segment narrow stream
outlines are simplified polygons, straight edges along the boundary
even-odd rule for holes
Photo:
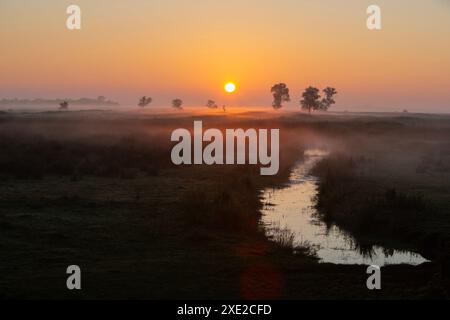
[[[265,205],[262,211],[262,221],[267,235],[271,237],[281,229],[287,230],[294,235],[294,243],[299,244],[307,244],[315,248],[318,257],[322,263],[375,265],[382,266],[390,264],[404,264],[417,265],[428,261],[420,255],[412,252],[394,250],[381,247],[373,247],[373,251],[362,253],[357,247],[353,239],[348,233],[333,225],[330,229],[321,221],[317,217],[314,205],[314,199],[317,194],[318,184],[317,178],[309,174],[311,170],[317,162],[327,156],[327,152],[320,150],[309,150],[305,152],[303,161],[299,162],[293,170],[287,187],[280,189],[267,189],[263,191],[263,201]]]

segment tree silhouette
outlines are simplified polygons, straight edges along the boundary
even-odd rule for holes
[[[273,101],[272,105],[274,109],[278,109],[282,108],[282,104],[285,102],[289,102],[290,100],[289,90],[285,83],[280,83],[275,85],[271,88],[271,92],[273,96]]]
[[[327,87],[323,90],[324,96],[325,94],[324,98],[323,98],[320,106],[320,110],[327,111],[331,106],[331,105],[335,104],[335,102],[334,97],[337,93],[336,89],[331,87]]]
[[[69,105],[68,101],[64,101],[60,103],[60,108],[58,109],[63,110],[67,110],[69,106]]]
[[[137,104],[141,107],[144,107],[148,105],[152,102],[152,98],[150,97],[143,96],[139,101],[139,104]]]
[[[303,99],[299,102],[303,110],[308,110],[308,112],[320,110],[325,111],[329,109],[331,105],[335,104],[334,97],[337,93],[336,89],[331,87],[327,87],[323,90],[324,96],[321,100],[320,91],[316,88],[311,86],[306,88],[302,95]]]
[[[180,99],[174,99],[172,102],[172,107],[177,109],[181,109],[179,110],[183,109],[182,107],[183,101]]]
[[[308,110],[309,114],[313,110],[318,110],[320,107],[321,103],[319,99],[320,99],[319,89],[311,86],[307,88],[306,88],[302,95],[303,99],[303,100],[300,101],[300,104],[303,110]]]
[[[208,100],[206,104],[207,107],[211,109],[217,109],[218,107],[218,106],[214,100]]]

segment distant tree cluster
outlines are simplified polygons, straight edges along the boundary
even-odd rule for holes
[[[210,109],[217,109],[218,107],[218,106],[214,100],[208,100],[206,104],[206,108],[207,107]]]
[[[0,105],[5,106],[36,106],[57,105],[61,109],[68,109],[69,105],[80,106],[99,106],[103,107],[108,106],[117,106],[120,104],[114,101],[108,100],[103,96],[99,96],[98,98],[63,99],[20,99],[16,98],[12,99],[0,99]]]
[[[307,111],[310,113],[314,111],[327,111],[335,102],[334,98],[337,93],[336,88],[328,87],[322,90],[324,96],[321,96],[319,89],[309,86],[302,94],[302,100],[299,102],[302,109]],[[44,104],[57,103],[60,110],[68,110],[70,105],[87,105],[106,106],[119,105],[118,103],[108,100],[103,96],[99,96],[97,99],[83,98],[76,100],[67,99],[45,100],[41,99],[27,100],[20,100],[16,98],[11,100],[4,99],[0,100],[0,105],[12,105],[19,104],[23,105],[32,104]],[[284,103],[291,101],[289,89],[285,83],[277,83],[271,87],[271,93],[273,97],[272,107],[277,110],[282,108]],[[144,96],[139,99],[138,106],[143,107],[150,105],[153,101],[152,97]],[[179,110],[182,110],[183,101],[178,98],[173,100],[172,101],[172,107]],[[206,107],[210,109],[219,109],[218,103],[211,99],[206,101]],[[226,113],[226,107],[224,104],[221,109]]]
[[[172,101],[172,107],[176,109],[181,110],[184,108],[182,106],[184,101],[178,98],[173,100]],[[143,96],[139,101],[139,106],[143,107],[148,105],[153,101],[151,97],[149,97]],[[219,107],[215,101],[213,100],[207,100],[206,107],[210,109],[218,109]],[[223,106],[223,110],[226,111],[225,106]]]
[[[63,110],[67,110],[69,106],[69,103],[66,101],[64,101],[60,103],[60,108],[58,109]]]
[[[143,107],[147,106],[154,100],[150,97],[143,96],[139,101],[138,106]]]
[[[307,110],[310,114],[313,111],[327,111],[335,102],[334,98],[337,93],[336,89],[331,87],[326,87],[323,91],[323,97],[321,97],[319,89],[314,87],[310,86],[302,93],[302,100],[300,101],[300,105],[303,110]],[[282,109],[283,103],[290,101],[289,89],[285,83],[278,83],[271,88],[271,92],[273,96],[273,101],[272,105],[275,110]]]
[[[172,107],[176,109],[182,110],[183,108],[182,109],[183,102],[182,100],[177,98],[172,101]]]
[[[150,105],[153,101],[154,100],[150,97],[144,96],[139,99],[138,106],[143,107]],[[172,107],[176,109],[181,110],[184,108],[182,106],[184,101],[178,98],[173,100],[172,99],[171,105],[172,103]],[[213,100],[207,100],[206,107],[210,109],[218,109],[219,107],[217,103]],[[223,104],[222,108],[225,113],[226,109],[227,108]]]
[[[77,100],[67,99],[57,99],[53,100],[37,99],[32,100],[24,99],[4,99],[0,100],[0,105],[36,105],[57,104],[60,110],[69,110],[69,105],[96,106],[115,106],[119,103],[106,99],[103,95],[96,98],[98,99],[82,98]],[[310,86],[304,90],[300,104],[301,108],[310,113],[314,111],[326,111],[337,102],[333,99],[337,93],[336,88],[328,87],[322,90],[323,96],[318,88]],[[291,101],[289,87],[284,83],[277,83],[271,87],[271,93],[273,97],[272,107],[277,110],[282,108],[284,103]],[[138,100],[138,106],[143,107],[150,105],[153,101],[152,97],[144,96]],[[182,110],[183,101],[178,98],[172,101],[172,107],[179,110]],[[215,100],[209,99],[206,103],[207,109],[218,109],[219,107]],[[226,113],[226,107],[224,104],[221,109]]]
[[[335,102],[334,98],[337,93],[336,89],[331,87],[326,87],[323,91],[323,98],[320,94],[320,92],[317,88],[310,86],[302,93],[302,100],[300,101],[300,105],[303,110],[307,110],[310,114],[313,111],[327,111]],[[282,108],[284,103],[291,101],[289,89],[285,83],[279,83],[272,86],[271,91],[273,98],[272,107],[277,110]],[[182,110],[183,101],[178,98],[173,100],[172,101],[172,107],[179,110]],[[139,106],[143,107],[148,105],[152,102],[152,98],[144,96],[139,101]],[[214,100],[208,99],[205,106],[210,109],[218,109],[219,107],[217,103]],[[224,112],[226,112],[226,108],[224,104],[222,108]]]
[[[309,86],[311,87],[306,88],[302,95],[303,99],[299,102],[303,110],[307,110],[310,114],[312,110],[313,111],[328,111],[331,105],[335,104],[334,97],[337,93],[336,89],[331,87],[326,87],[323,91],[324,95],[322,99],[319,92],[319,89]]]

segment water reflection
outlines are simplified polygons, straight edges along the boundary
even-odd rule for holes
[[[417,265],[428,261],[419,255],[411,252],[398,251],[377,246],[362,247],[356,243],[350,235],[336,226],[327,227],[325,223],[320,220],[314,207],[314,198],[317,193],[317,179],[309,174],[314,165],[328,154],[322,150],[308,150],[305,154],[303,161],[299,162],[291,174],[289,186],[282,189],[268,189],[263,191],[263,200],[265,205],[262,211],[262,221],[265,227],[266,233],[269,237],[280,237],[280,229],[283,241],[292,241],[301,245],[308,244],[313,248],[321,262],[340,264],[372,264],[382,266],[389,264],[406,264]]]

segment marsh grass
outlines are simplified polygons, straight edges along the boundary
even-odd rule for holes
[[[231,230],[235,232],[247,232],[254,233],[258,232],[258,227],[257,220],[259,216],[255,213],[260,205],[258,201],[257,193],[254,192],[255,188],[255,178],[252,177],[254,169],[249,167],[236,167],[234,168],[226,168],[227,173],[219,178],[212,187],[200,187],[194,190],[185,190],[181,197],[179,206],[185,220],[188,224],[220,229]]]
[[[270,225],[265,227],[267,236],[270,240],[276,247],[278,251],[289,254],[300,255],[304,257],[310,257],[308,258],[318,259],[317,254],[318,246],[314,246],[314,245],[307,241],[302,240],[298,240],[296,235],[293,231],[286,227],[282,227],[279,223],[274,223]]]
[[[389,185],[383,184],[363,172],[360,168],[365,166],[365,161],[340,154],[337,154],[323,160],[314,168],[314,172],[320,179],[318,195],[315,200],[319,215],[328,225],[336,224],[348,231],[355,239],[356,245],[364,251],[370,253],[372,244],[384,244],[401,249],[405,248],[419,250],[429,258],[436,257],[436,247],[443,249],[444,245],[437,246],[436,243],[447,242],[445,233],[437,235],[430,221],[436,220],[442,214],[436,205],[420,192],[403,191]],[[430,241],[434,244],[428,244],[430,237],[436,237],[440,240]],[[381,241],[374,239],[385,239]]]
[[[286,251],[293,252],[296,247],[296,240],[295,242],[296,237],[295,233],[288,229],[289,228],[284,228],[277,226],[272,226],[270,229],[270,233],[269,237],[271,241],[272,241],[282,250]]]
[[[167,167],[167,146],[154,144],[155,137],[145,137],[129,136],[107,144],[100,144],[92,141],[74,140],[60,141],[47,136],[35,137],[27,136],[26,133],[13,136],[3,136],[0,142],[1,153],[0,158],[0,175],[20,179],[31,179],[38,180],[48,176],[71,176],[78,179],[84,176],[111,177],[117,177],[125,179],[132,179],[141,174],[152,176],[157,175],[162,168]]]
[[[290,231],[283,231],[273,243],[263,235],[259,224],[260,190],[281,185],[286,182],[293,164],[298,160],[304,146],[323,142],[334,149],[339,149],[351,140],[357,147],[368,146],[386,149],[384,143],[373,144],[363,133],[394,136],[402,143],[412,136],[421,141],[425,136],[447,140],[450,130],[432,134],[434,129],[409,128],[398,121],[325,116],[307,117],[301,115],[255,119],[261,115],[247,117],[203,117],[212,128],[281,128],[280,174],[275,177],[260,177],[258,167],[222,166],[218,167],[188,166],[175,167],[170,164],[170,132],[176,128],[190,128],[197,117],[167,118],[143,114],[63,113],[0,115],[0,199],[0,248],[2,252],[0,298],[131,299],[242,299],[242,273],[251,268],[254,263],[262,261],[276,270],[281,280],[280,298],[403,298],[430,295],[428,284],[430,276],[435,274],[434,266],[386,268],[383,272],[384,291],[377,293],[369,292],[361,284],[365,279],[355,281],[355,274],[365,275],[365,267],[316,264],[309,256],[316,249],[305,243],[294,243]],[[325,208],[356,208],[376,193],[380,207],[409,207],[411,199],[398,195],[406,192],[396,184],[396,195],[385,196],[386,188],[369,188],[360,181],[359,155],[328,164],[329,179],[322,203]],[[74,262],[84,266],[83,280],[87,284],[80,293],[69,292],[64,288],[65,268]],[[432,247],[448,229],[448,216],[430,217],[436,236],[427,237]],[[259,273],[258,281],[246,283],[246,290],[257,296],[262,291],[267,274]],[[343,211],[356,226],[363,211]],[[254,248],[252,255],[242,255],[242,247]],[[441,185],[440,197],[447,199],[445,184]],[[430,227],[430,220],[423,217],[422,229]],[[339,221],[338,211],[333,211],[332,224]],[[375,240],[386,239],[385,235],[376,234]],[[410,218],[406,214],[400,225]]]

